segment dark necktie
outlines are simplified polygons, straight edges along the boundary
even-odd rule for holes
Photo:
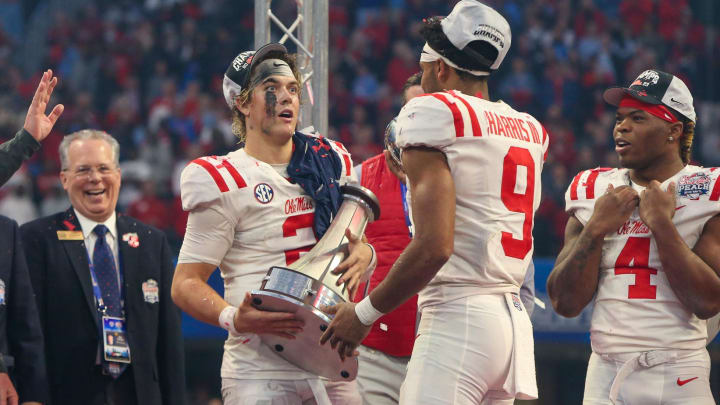
[[[118,275],[113,254],[106,240],[108,229],[105,225],[99,224],[92,230],[97,236],[97,240],[94,247],[93,256],[93,265],[95,274],[102,296],[103,302],[107,310],[105,314],[109,316],[120,317],[122,314],[120,291],[118,284]]]
[[[101,293],[106,312],[101,315],[106,315],[116,317],[122,317],[122,312],[121,297],[118,282],[118,275],[114,258],[112,251],[106,240],[105,236],[109,230],[104,224],[99,224],[92,230],[97,236],[93,252],[93,267],[97,283]],[[104,371],[114,378],[117,378],[125,369],[127,365],[106,361],[103,355],[102,360],[102,364]]]

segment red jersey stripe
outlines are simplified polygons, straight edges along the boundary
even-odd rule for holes
[[[716,201],[720,200],[720,178],[719,178],[715,180],[715,183],[710,196],[709,199],[711,201]]]
[[[330,140],[332,142],[340,149],[346,153],[349,153],[342,143],[336,141]]]
[[[473,134],[474,137],[481,137],[482,133],[477,116],[475,110],[471,108],[470,104],[460,95],[453,91],[449,92],[458,99],[464,104],[467,109],[468,113],[470,117]]]
[[[459,109],[455,104],[450,102],[445,95],[438,93],[434,93],[430,95],[447,105],[451,112],[453,116],[456,137],[464,137],[464,124],[462,116]]]
[[[589,199],[594,199],[595,197],[595,185],[597,178],[602,170],[592,170],[586,182],[586,198]]]
[[[221,174],[219,172],[212,164],[205,160],[198,158],[191,162],[197,164],[205,169],[211,176],[216,183],[219,188],[221,192],[225,192],[229,191],[229,189]]]
[[[571,200],[578,200],[578,188],[580,179],[584,173],[584,171],[576,175],[573,180],[571,184],[570,192],[570,196]]]
[[[229,160],[223,160],[222,162],[222,166],[226,169],[227,169],[230,174],[233,178],[239,188],[243,188],[247,186],[246,182],[244,180],[237,170],[227,161]]]
[[[351,172],[352,170],[350,158],[348,155],[344,154],[342,154],[346,168],[346,176],[351,176]]]

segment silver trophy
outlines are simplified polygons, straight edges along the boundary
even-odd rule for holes
[[[341,188],[344,200],[325,234],[311,250],[287,268],[275,266],[270,268],[259,289],[252,291],[253,305],[261,310],[291,312],[305,322],[303,331],[292,340],[270,335],[260,335],[262,340],[279,355],[297,366],[315,374],[336,381],[350,381],[356,378],[358,365],[356,357],[348,358],[341,363],[338,353],[328,344],[321,346],[318,340],[333,318],[322,312],[320,308],[350,301],[349,293],[344,283],[339,286],[335,284],[341,275],[332,274],[332,270],[338,266],[348,255],[348,240],[345,235],[346,229],[350,229],[353,235],[362,235],[367,224],[380,216],[380,207],[376,196],[369,190],[358,185],[346,185]]]

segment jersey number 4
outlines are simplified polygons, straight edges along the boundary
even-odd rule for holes
[[[524,148],[512,146],[504,158],[501,188],[501,200],[509,211],[524,214],[522,239],[515,239],[511,232],[502,232],[501,244],[506,256],[523,260],[532,247],[532,231],[534,208],[535,164],[532,156],[528,150]],[[516,192],[519,167],[524,167],[526,173],[525,188],[522,193]]]
[[[640,237],[630,237],[620,253],[615,264],[615,275],[630,274],[635,274],[635,284],[629,285],[628,296],[629,299],[656,299],[656,294],[657,286],[651,284],[651,275],[657,274],[657,269],[649,268],[650,238]]]

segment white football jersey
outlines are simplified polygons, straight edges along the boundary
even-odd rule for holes
[[[547,133],[539,122],[529,114],[516,111],[504,102],[493,102],[456,91],[420,95],[409,101],[399,114],[397,142],[399,147],[426,146],[440,150],[445,154],[455,186],[456,206],[453,253],[448,261],[419,295],[418,306],[424,307],[476,294],[489,294],[519,291],[533,252],[532,232],[535,212],[540,202],[541,188],[541,173],[549,141]]]
[[[642,223],[637,208],[625,224],[605,237],[600,268],[600,276],[591,323],[591,339],[593,351],[603,354],[644,351],[655,349],[698,349],[704,347],[707,339],[706,322],[696,317],[680,302],[671,288],[661,263],[654,238],[648,227]],[[672,180],[677,184],[677,202],[673,222],[685,243],[691,248],[696,244],[707,221],[720,212],[720,184],[717,180],[720,170],[688,165],[661,185],[666,190]],[[599,168],[580,172],[574,179],[566,193],[566,211],[585,225],[593,213],[595,201],[607,190],[609,183],[616,187],[630,184],[628,169],[612,169]],[[633,188],[639,193],[645,188],[632,183]]]
[[[194,160],[181,173],[182,208],[190,212],[186,234],[178,261],[180,263],[207,263],[219,266],[224,282],[225,293],[224,298],[231,305],[238,306],[242,303],[245,293],[260,287],[263,278],[272,266],[287,266],[311,249],[317,241],[313,228],[315,204],[299,185],[292,183],[269,164],[255,159],[241,149],[224,156],[205,157]],[[222,378],[289,379],[317,378],[280,357],[261,342],[259,335],[245,334],[237,337],[227,336],[221,372]],[[343,167],[341,185],[356,181],[350,155],[340,143],[330,141],[335,152],[339,154]]]

